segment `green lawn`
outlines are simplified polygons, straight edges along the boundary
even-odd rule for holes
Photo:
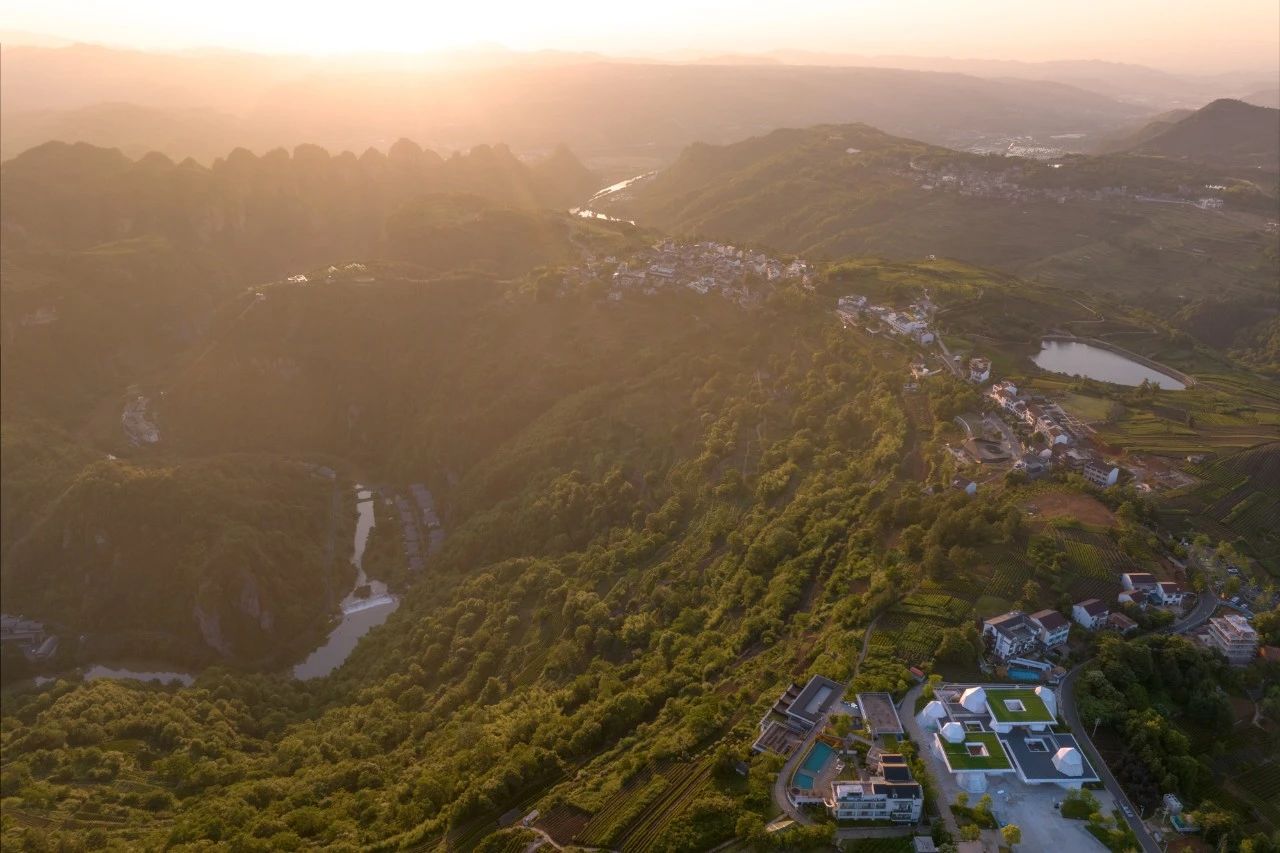
[[[968,770],[992,770],[1009,769],[1011,764],[996,734],[991,732],[968,732],[963,743],[952,743],[939,736],[948,765],[953,771]],[[969,744],[983,744],[988,754],[984,756],[970,754],[968,748]]]
[[[1031,689],[1017,689],[997,690],[987,689],[986,693],[989,707],[996,721],[1003,723],[1030,723],[1039,722],[1052,723],[1056,719],[1049,711],[1042,699]],[[1024,710],[1020,711],[1011,710],[1004,704],[1005,700],[1016,700],[1022,703]]]

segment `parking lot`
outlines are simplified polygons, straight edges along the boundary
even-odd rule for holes
[[[1097,853],[1102,846],[1086,829],[1086,822],[1063,818],[1054,805],[1066,796],[1066,790],[1053,785],[1027,785],[1010,775],[991,787],[988,793],[992,796],[994,813],[1001,824],[1015,823],[1022,831],[1022,839],[1018,849],[1052,851],[1056,853]],[[1097,797],[1102,812],[1109,815],[1114,805],[1111,795],[1105,789],[1091,792]],[[996,833],[992,832],[991,840],[995,840]],[[971,803],[977,798],[971,796]]]

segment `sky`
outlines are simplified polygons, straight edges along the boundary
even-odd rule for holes
[[[968,0],[628,0],[447,0],[331,2],[327,0],[220,0],[215,4],[188,0],[14,0],[0,9],[0,29],[111,45],[167,50],[213,47],[273,53],[424,52],[494,44],[517,50],[555,49],[625,55],[650,55],[677,51],[744,52],[796,49],[857,54],[894,54],[996,59],[1093,59],[1133,62],[1170,70],[1211,72],[1276,66],[1280,52],[1280,3],[1275,0]]]

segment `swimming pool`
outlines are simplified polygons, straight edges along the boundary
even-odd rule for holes
[[[1009,678],[1016,681],[1029,682],[1038,682],[1040,679],[1040,673],[1034,670],[1015,668],[1008,668],[1008,674]]]
[[[821,772],[835,751],[828,745],[820,741],[815,744],[793,777],[793,787],[812,790],[814,783],[814,776]]]

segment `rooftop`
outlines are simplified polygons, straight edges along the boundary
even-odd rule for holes
[[[1075,605],[1080,607],[1091,616],[1096,616],[1109,610],[1108,606],[1098,599],[1092,598],[1080,602]]]
[[[1052,781],[1068,779],[1086,782],[1099,780],[1096,772],[1080,750],[1077,742],[1071,734],[1041,733],[1015,729],[1012,733],[1001,736],[1007,754],[1017,766],[1022,776],[1029,780]],[[1081,775],[1069,775],[1060,771],[1054,762],[1055,755],[1063,748],[1073,749],[1079,756]]]
[[[994,719],[1000,723],[1051,723],[1055,721],[1054,716],[1033,689],[1011,689],[987,688],[987,703]]]
[[[1030,618],[1036,621],[1047,630],[1053,630],[1067,626],[1069,624],[1066,618],[1056,610],[1047,609],[1031,614]]]
[[[814,725],[838,698],[843,688],[839,683],[820,675],[814,675],[787,706],[786,713]]]
[[[971,770],[1010,770],[1012,766],[998,736],[992,732],[967,732],[963,741],[953,743],[937,735],[937,741],[941,747],[944,759],[952,772]]]
[[[861,711],[873,735],[888,734],[902,734],[904,730],[891,696],[887,693],[858,693],[857,700]]]

